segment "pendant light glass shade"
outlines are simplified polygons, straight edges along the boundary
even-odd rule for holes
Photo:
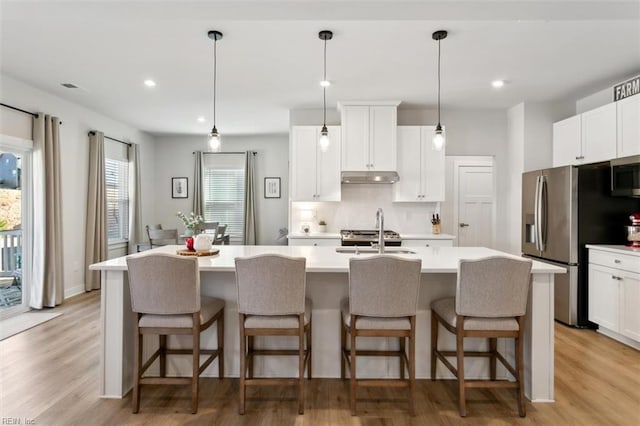
[[[321,132],[320,131],[319,146],[321,152],[325,152],[328,150],[330,143],[329,135],[328,134],[328,130],[326,126],[323,126]]]
[[[438,123],[435,130],[432,142],[432,148],[437,151],[441,151],[443,149],[446,142],[442,127],[440,120],[441,107],[440,96],[440,68],[441,70],[440,61],[440,41],[447,37],[447,31],[441,30],[432,33],[432,38],[438,42],[438,69],[437,73],[438,83]]]
[[[326,124],[326,88],[330,86],[330,82],[327,80],[326,71],[326,48],[327,40],[331,40],[333,36],[332,31],[324,30],[320,31],[318,35],[320,39],[324,41],[323,71],[323,80],[321,81],[321,85],[323,88],[323,126],[320,133],[320,137],[318,143],[321,152],[327,152],[330,145],[330,141],[329,134]]]
[[[216,100],[217,66],[217,44],[218,40],[222,39],[223,35],[221,32],[213,30],[208,32],[208,37],[214,41],[214,50],[213,73],[213,127],[211,131],[208,135],[208,147],[210,152],[220,152],[221,148],[221,140],[220,135],[216,127]]]

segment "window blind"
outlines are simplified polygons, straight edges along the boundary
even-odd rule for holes
[[[107,201],[107,235],[109,243],[128,240],[129,212],[128,173],[128,161],[115,160],[107,158],[105,161],[105,181]]]
[[[244,239],[244,199],[245,181],[244,154],[228,154],[218,155],[212,154],[205,156],[203,175],[204,207],[204,218],[206,222],[217,222],[221,225],[227,225],[226,232],[233,243],[241,243]]]

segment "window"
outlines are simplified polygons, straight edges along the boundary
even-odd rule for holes
[[[105,145],[105,180],[107,204],[107,235],[109,244],[119,243],[128,241],[129,229],[129,167],[127,149],[126,145],[106,140]]]
[[[230,240],[235,243],[241,243],[244,239],[245,158],[245,154],[206,154],[204,157],[203,178],[204,204],[204,218],[206,222],[217,222],[221,225],[227,225],[226,233],[230,236]]]

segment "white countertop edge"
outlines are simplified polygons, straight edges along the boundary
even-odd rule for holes
[[[598,245],[586,244],[586,248],[599,250],[621,254],[630,255],[640,257],[640,249],[634,248],[629,247],[621,245]]]
[[[452,240],[456,238],[454,235],[446,234],[433,234],[429,233],[423,234],[408,234],[400,233],[401,239],[406,240]]]
[[[294,232],[287,235],[287,238],[292,239],[340,239],[341,237],[339,233],[316,233],[312,232],[307,234],[305,233],[298,233]]]

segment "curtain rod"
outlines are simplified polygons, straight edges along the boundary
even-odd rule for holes
[[[40,114],[32,112],[31,112],[17,107],[3,103],[0,103],[0,106],[20,112],[24,113],[25,114],[33,116],[34,118],[38,118]],[[63,124],[61,120],[58,124]]]
[[[132,143],[123,141],[118,139],[103,135],[104,138],[130,146],[132,146]],[[94,131],[90,131],[89,133],[90,135],[94,135],[97,133]]]
[[[196,152],[200,152],[203,154],[244,154],[247,152],[213,152],[199,151],[195,151],[191,154],[195,154]],[[258,154],[257,153],[256,151],[246,151],[251,153],[254,155]]]

